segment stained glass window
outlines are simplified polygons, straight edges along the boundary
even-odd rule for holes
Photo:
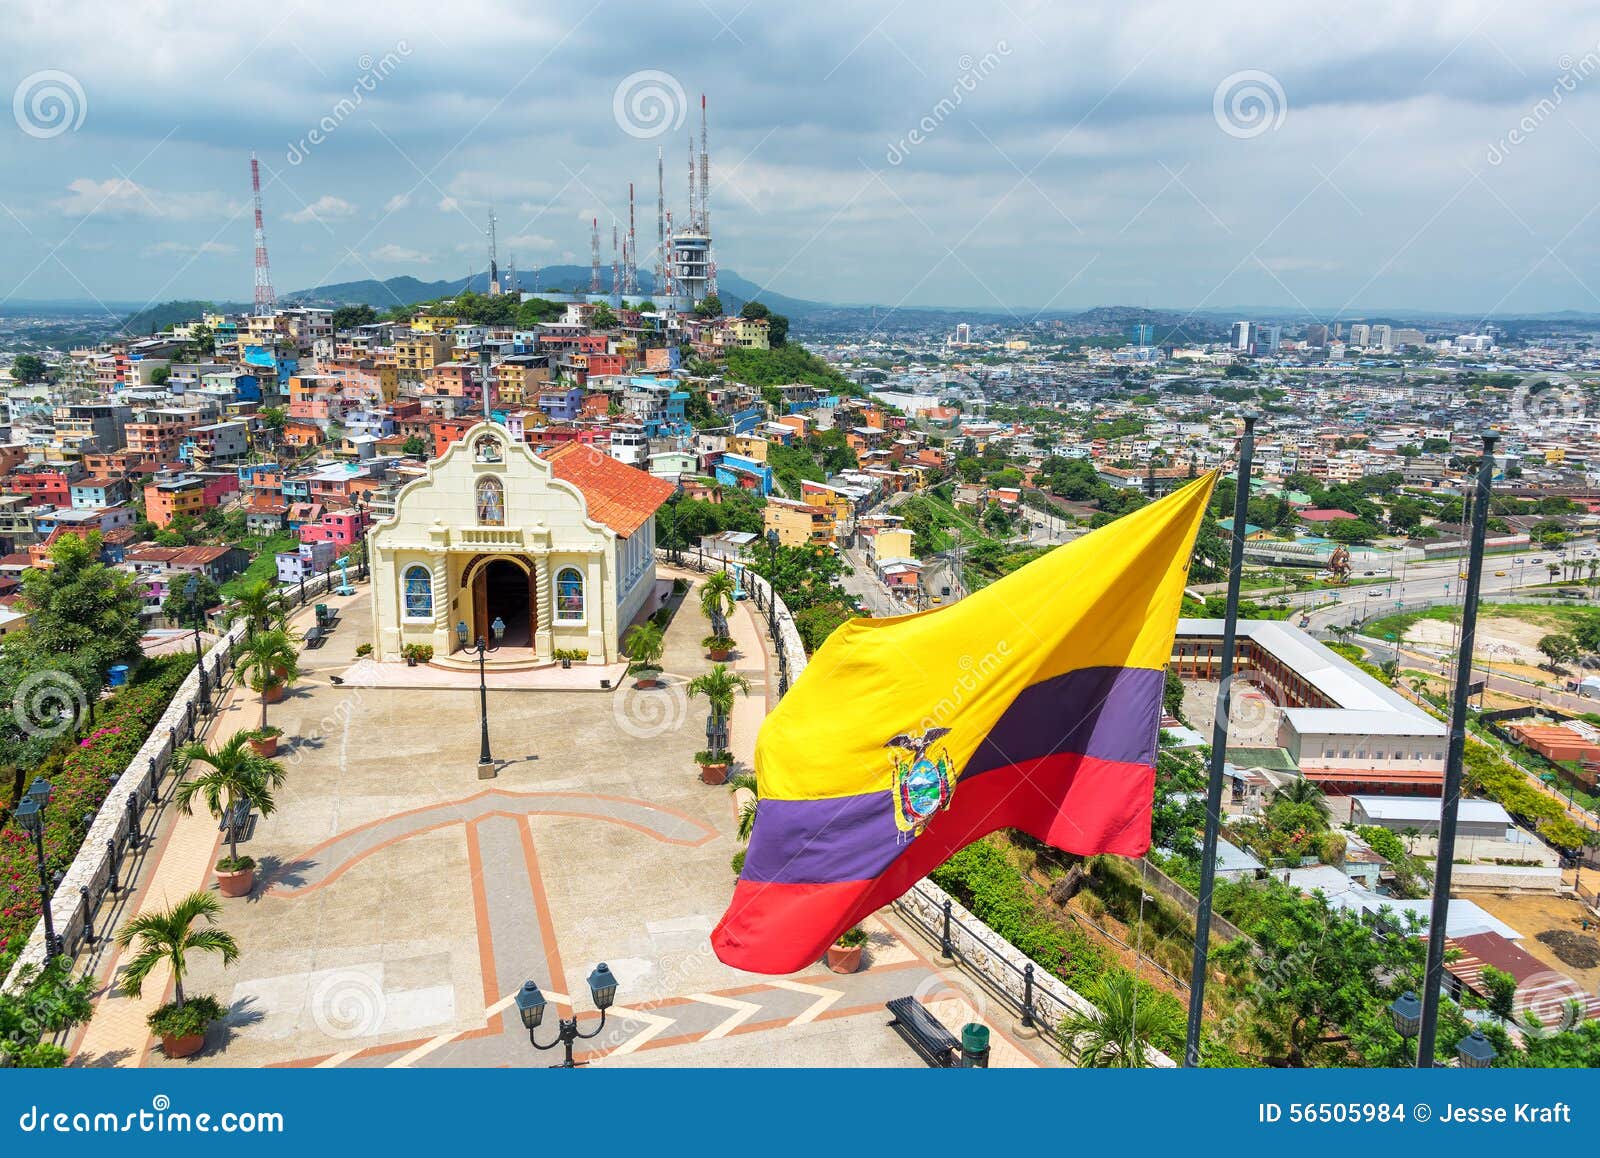
[[[477,488],[477,521],[479,525],[488,526],[504,525],[503,491],[498,479],[488,478],[479,481]]]
[[[556,619],[564,621],[581,621],[584,616],[584,588],[582,576],[576,568],[567,567],[559,571],[556,580]]]
[[[416,565],[405,570],[403,588],[405,617],[409,619],[431,619],[433,615],[432,575],[426,566]]]

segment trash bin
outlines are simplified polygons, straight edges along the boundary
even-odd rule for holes
[[[129,666],[125,664],[117,664],[111,666],[108,671],[108,685],[113,688],[121,687],[126,685],[129,673]]]
[[[326,623],[328,616],[328,608],[326,604],[319,603],[315,607],[315,613],[316,619],[319,624]]]
[[[987,1068],[989,1060],[990,1029],[980,1023],[968,1023],[963,1026],[961,1033],[961,1068]]]

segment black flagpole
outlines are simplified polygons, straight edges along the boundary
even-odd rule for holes
[[[1440,1002],[1454,850],[1461,789],[1467,711],[1487,520],[1491,498],[1493,475],[1493,450],[1498,434],[1484,433],[1472,522],[1467,586],[1464,598],[1440,817],[1421,1020],[1416,1067],[1433,1067],[1438,1011]]]
[[[1207,796],[1206,821],[1203,844],[1184,1062],[1186,1068],[1196,1067],[1199,1061],[1215,874],[1231,689],[1230,685],[1235,654],[1237,618],[1248,507],[1256,414],[1246,412],[1240,446],[1233,521],[1223,639],[1216,697]]]

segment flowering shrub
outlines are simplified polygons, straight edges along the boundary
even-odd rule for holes
[[[48,873],[67,870],[87,833],[88,823],[163,714],[180,684],[194,665],[193,655],[184,654],[148,660],[133,683],[122,688],[96,712],[100,727],[79,741],[67,743],[38,769],[54,786],[43,835]],[[32,836],[8,816],[0,830],[0,976],[6,974],[40,916],[39,878]]]

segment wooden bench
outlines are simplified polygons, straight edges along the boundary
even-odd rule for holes
[[[888,1001],[885,1006],[894,1016],[889,1024],[932,1066],[939,1068],[954,1068],[959,1066],[960,1043],[941,1022],[913,997],[908,996]]]

